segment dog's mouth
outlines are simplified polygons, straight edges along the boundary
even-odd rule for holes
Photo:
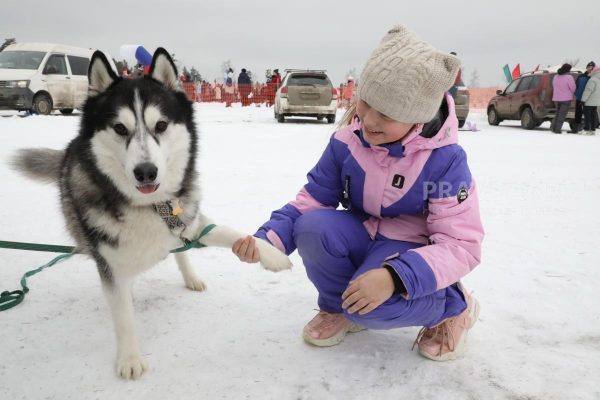
[[[160,184],[146,184],[142,185],[136,186],[137,190],[145,194],[150,194],[154,192],[158,189],[159,185]]]

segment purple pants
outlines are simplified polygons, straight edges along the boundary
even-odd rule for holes
[[[318,305],[321,310],[333,313],[344,313],[347,318],[360,325],[372,329],[388,329],[412,326],[433,326],[447,318],[457,315],[467,308],[462,292],[454,285],[437,291],[431,295],[408,301],[399,295],[394,295],[374,310],[364,315],[350,314],[343,310],[341,296],[351,280],[372,269],[381,267],[385,259],[396,253],[402,253],[423,245],[379,237],[372,241],[360,220],[348,211],[332,210],[318,210],[300,216],[296,221],[294,227],[294,240],[305,266],[309,278],[319,292]]]

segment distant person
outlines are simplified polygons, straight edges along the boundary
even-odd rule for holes
[[[347,82],[343,93],[343,101],[345,108],[349,108],[352,103],[352,102],[354,95],[354,88],[355,86],[354,79],[351,75],[347,78]]]
[[[594,61],[590,61],[586,67],[586,71],[578,76],[576,80],[576,88],[575,95],[576,99],[575,122],[576,129],[571,133],[578,133],[582,128],[583,103],[581,100],[585,87],[589,79],[590,74],[596,65]]]
[[[240,96],[241,102],[243,107],[248,106],[250,103],[249,96],[251,92],[252,88],[252,84],[251,79],[248,74],[246,69],[242,68],[237,81],[238,85],[238,89]]]
[[[271,79],[271,83],[275,84],[278,89],[282,82],[282,79],[278,69],[274,69],[273,72],[272,78]]]
[[[362,70],[355,103],[347,112],[338,131],[332,135],[321,157],[307,176],[308,181],[293,200],[271,214],[271,218],[254,235],[236,241],[231,249],[244,262],[259,262],[256,240],[266,240],[288,254],[298,249],[309,278],[317,289],[319,310],[303,329],[303,340],[316,346],[331,346],[340,343],[347,333],[368,329],[382,330],[413,326],[423,326],[415,341],[422,356],[437,361],[452,360],[464,354],[468,332],[477,320],[478,303],[459,281],[479,264],[484,233],[480,218],[476,185],[468,166],[466,153],[458,144],[458,126],[452,101],[447,92],[454,82],[460,65],[458,58],[435,49],[402,26],[395,26],[387,33]],[[391,351],[386,344],[374,351]]]
[[[341,108],[345,106],[344,103],[344,97],[345,87],[345,83],[341,83],[339,87],[339,95],[338,108]]]
[[[226,104],[225,107],[231,107],[235,96],[235,88],[233,82],[233,69],[229,68],[225,74],[225,83],[223,89],[223,98]]]
[[[557,134],[562,134],[562,126],[565,120],[576,89],[575,81],[573,77],[570,73],[572,66],[566,62],[558,70],[552,81],[553,89],[553,95],[552,99],[556,108],[555,116],[551,124],[551,131]]]
[[[463,85],[462,78],[462,72],[460,67],[459,69],[455,79],[454,83],[448,92],[453,96],[451,97],[455,98],[458,92],[458,87]],[[457,56],[457,52],[450,52],[451,55]]]
[[[596,127],[598,126],[598,108],[600,105],[600,67],[596,67],[590,72],[590,77],[585,87],[582,97],[582,102],[584,102],[583,112],[584,114],[584,134],[589,135],[594,135]]]
[[[271,106],[274,105],[274,100],[278,89],[282,82],[281,77],[278,69],[274,69],[269,82],[267,86],[268,88],[267,102],[267,106]]]

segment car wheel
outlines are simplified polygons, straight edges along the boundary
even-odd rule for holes
[[[73,113],[73,109],[62,109],[60,110],[61,114],[66,115],[71,115]]]
[[[526,108],[522,111],[521,116],[521,124],[522,128],[529,130],[534,129],[536,126],[538,121],[537,120],[534,116],[532,111],[531,108]]]
[[[43,93],[36,95],[33,101],[33,108],[37,114],[44,115],[49,115],[52,111],[52,99],[46,94]]]
[[[492,108],[488,109],[488,121],[489,125],[498,126],[501,121],[499,117],[498,116],[497,112],[494,107],[490,107]]]
[[[283,123],[285,122],[285,118],[283,114],[277,114],[277,119],[278,123]]]
[[[332,115],[328,115],[327,118],[327,122],[330,124],[334,123],[336,119],[336,115],[334,114]]]

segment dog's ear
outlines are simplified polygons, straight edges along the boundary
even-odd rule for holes
[[[92,56],[88,70],[89,91],[89,95],[92,96],[102,93],[104,91],[118,78],[105,55],[100,51],[95,51]]]
[[[181,89],[178,79],[177,69],[169,53],[164,48],[160,47],[154,53],[150,69],[149,76],[158,81],[171,90],[180,91]]]

